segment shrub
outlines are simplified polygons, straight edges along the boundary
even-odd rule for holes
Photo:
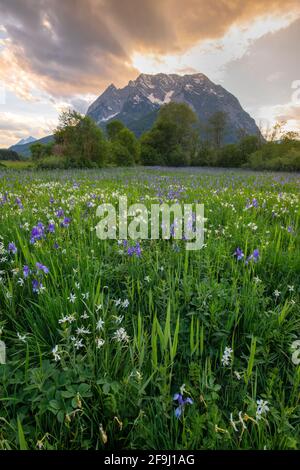
[[[160,165],[164,165],[165,163],[163,156],[160,154],[158,150],[149,144],[148,145],[147,140],[145,137],[145,140],[141,142],[141,163],[146,166],[150,166],[153,165],[155,166]]]
[[[217,153],[215,149],[210,145],[206,142],[204,142],[200,147],[198,151],[195,154],[191,162],[192,167],[193,166],[216,166],[217,162]]]
[[[253,169],[260,169],[290,171],[300,171],[300,141],[289,141],[283,140],[281,143],[269,142],[262,146],[261,149],[250,155],[248,163],[245,165]]]
[[[217,153],[217,165],[221,167],[237,167],[241,166],[241,155],[240,148],[235,144],[228,144],[218,150]]]
[[[41,169],[65,169],[70,167],[67,158],[58,156],[51,156],[38,160],[36,163],[36,168]]]
[[[110,145],[111,157],[111,161],[117,166],[130,166],[134,164],[134,158],[132,153],[123,145],[120,142],[116,141],[117,142],[112,142]]]

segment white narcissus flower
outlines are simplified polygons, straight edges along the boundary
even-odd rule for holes
[[[71,292],[68,298],[69,302],[71,303],[75,303],[76,299],[76,295],[72,293]]]
[[[232,360],[232,355],[233,351],[230,347],[226,347],[224,351],[223,356],[221,360],[222,365],[225,366],[229,366]]]
[[[17,285],[23,286],[24,284],[24,280],[21,278],[19,278],[17,282],[19,284]]]
[[[100,318],[97,323],[96,325],[96,329],[99,330],[103,329],[105,322]]]
[[[114,339],[118,342],[127,342],[129,341],[129,337],[125,329],[125,328],[122,327],[115,331],[115,332],[113,336],[113,340]]]
[[[54,357],[54,359],[56,362],[60,360],[61,360],[61,355],[60,357],[58,345],[57,345],[52,349],[52,353]]]
[[[28,334],[21,335],[18,331],[17,335],[18,339],[23,342],[26,343],[26,339]]]
[[[96,345],[97,349],[99,349],[105,344],[105,340],[101,338],[96,338]]]
[[[269,411],[268,402],[261,399],[257,400],[257,406],[256,415],[256,419],[259,420],[263,417],[261,416],[264,415]]]

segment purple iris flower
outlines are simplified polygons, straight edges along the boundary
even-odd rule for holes
[[[17,197],[16,200],[16,204],[20,207],[18,208],[23,209],[23,205],[20,199],[20,198]]]
[[[136,255],[137,257],[141,257],[141,248],[139,243],[137,242],[135,246],[129,246],[127,249],[127,254],[130,256]]]
[[[55,231],[55,224],[53,223],[49,223],[48,226],[48,232],[50,233],[54,233]]]
[[[11,253],[15,254],[17,253],[17,249],[16,245],[12,242],[11,241],[8,245],[8,251]]]
[[[45,273],[46,274],[50,273],[49,272],[49,269],[44,265],[41,263],[38,262],[37,261],[36,266],[39,272],[40,271],[41,271]]]
[[[235,253],[234,251],[234,256],[238,257],[237,258],[237,260],[241,260],[244,256],[244,254],[242,250],[238,247],[237,246]]]
[[[135,252],[134,247],[129,246],[127,250],[127,254],[130,256],[133,256],[134,252]]]
[[[44,225],[40,222],[35,226],[34,226],[31,232],[31,236],[30,243],[33,244],[38,240],[41,240],[44,236],[44,229],[45,231]]]
[[[71,219],[67,217],[65,217],[63,221],[62,221],[60,225],[62,226],[60,227],[66,227],[64,228],[68,227],[71,221]]]
[[[192,399],[188,397],[184,398],[182,394],[178,393],[176,393],[173,398],[173,400],[178,402],[178,406],[175,410],[175,417],[179,419],[182,414],[184,410],[185,405],[188,404],[192,405],[193,404],[193,400]]]
[[[252,202],[252,206],[256,208],[258,207],[258,202],[256,198],[253,198]]]
[[[60,218],[62,218],[64,215],[64,210],[62,209],[60,209],[56,211],[56,216]]]
[[[3,205],[8,201],[7,194],[9,193],[6,192],[2,197],[1,201],[1,205]]]
[[[246,259],[245,264],[248,264],[250,260],[254,260],[254,262],[257,262],[259,258],[259,250],[257,249],[255,249],[252,254],[248,256],[247,261]]]
[[[141,257],[141,250],[140,245],[137,241],[135,248],[135,253],[137,257]]]
[[[30,270],[28,266],[26,265],[24,265],[23,270],[23,274],[24,278],[27,278],[29,276],[30,272]]]
[[[42,284],[36,279],[35,278],[32,282],[32,286],[34,294],[35,293],[39,293],[39,291],[42,287]]]

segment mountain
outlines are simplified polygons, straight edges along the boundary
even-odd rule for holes
[[[29,137],[21,139],[17,144],[14,145],[24,145],[32,143],[36,141],[37,139],[31,136],[29,136]]]
[[[137,79],[128,83],[124,88],[118,89],[112,84],[91,104],[86,114],[94,119],[99,126],[104,128],[107,123],[116,119],[120,120],[138,136],[153,125],[161,106],[171,101],[187,103],[197,114],[204,130],[208,122],[209,117],[217,111],[223,111],[227,113],[228,122],[226,135],[224,139],[225,144],[237,141],[241,132],[251,135],[261,134],[254,120],[241,106],[237,98],[221,86],[215,84],[206,76],[200,73],[187,75],[167,74],[160,73],[155,75],[145,74],[140,74]]]
[[[33,142],[36,143],[46,144],[54,140],[54,139],[53,135],[49,135],[37,140],[37,139],[21,144],[22,140],[17,144],[10,147],[9,149],[14,151],[23,156],[28,157],[31,155],[30,148]],[[24,140],[28,140],[26,139],[21,139]]]

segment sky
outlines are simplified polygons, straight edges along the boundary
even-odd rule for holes
[[[141,73],[204,73],[215,83],[220,84],[237,97],[242,105],[262,128],[268,128],[278,121],[284,121],[286,130],[300,130],[300,68],[299,55],[300,33],[300,0],[294,0],[46,0],[0,0],[0,147],[7,147],[30,135],[38,139],[51,133],[57,124],[59,113],[68,106],[84,113],[90,103],[112,83],[119,87],[125,86],[130,79],[134,79]]]

